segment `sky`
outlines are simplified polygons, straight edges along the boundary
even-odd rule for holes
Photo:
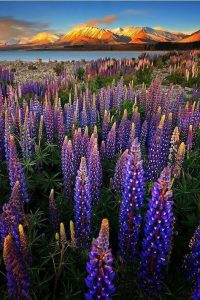
[[[8,2],[0,1],[0,43],[5,41],[14,42],[22,38],[30,37],[39,32],[46,31],[62,34],[77,26],[84,26],[89,25],[104,28],[112,28],[130,26],[143,26],[159,28],[177,32],[191,33],[200,29],[200,2],[187,1],[183,2],[175,1],[171,2],[133,1],[120,1],[116,2],[110,1],[105,2],[103,1],[94,2],[82,1],[70,1],[62,2],[56,1],[34,2],[28,1],[24,2],[12,1]]]

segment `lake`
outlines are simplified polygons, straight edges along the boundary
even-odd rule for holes
[[[57,60],[58,61],[73,61],[71,60],[79,61],[82,59],[89,61],[90,60],[95,60],[101,58],[111,57],[116,59],[123,58],[135,58],[146,52],[126,51],[61,51],[44,51],[46,50],[40,51],[33,51],[13,50],[9,50],[7,51],[0,51],[0,61],[6,61],[4,60],[11,61],[19,60],[28,61],[32,61],[36,60],[40,58],[44,61],[49,61],[49,60],[53,61]],[[148,53],[151,55],[158,55],[164,52],[155,52],[153,51]]]

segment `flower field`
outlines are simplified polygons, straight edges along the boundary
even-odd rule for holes
[[[70,72],[61,65],[57,66],[60,71],[44,80],[18,82],[14,72],[5,66],[0,66],[0,189],[1,193],[0,236],[0,262],[1,266],[0,289],[1,299],[50,299],[54,300],[71,299],[105,300],[114,299],[189,299],[196,300],[200,299],[200,173],[200,77],[199,72],[200,58],[198,52],[165,54],[156,57],[144,56],[137,59],[101,59],[89,62],[73,62]],[[167,75],[163,78],[159,75],[165,71]]]

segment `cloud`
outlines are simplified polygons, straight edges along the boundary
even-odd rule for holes
[[[94,27],[95,27],[99,25],[106,24],[112,24],[116,19],[117,21],[117,16],[113,15],[110,15],[106,16],[102,18],[96,18],[90,19],[83,23],[80,23],[72,27],[88,27],[86,26],[91,27],[89,26]]]
[[[24,39],[32,36],[37,33],[42,29],[48,29],[48,24],[46,23],[38,22],[34,22],[17,19],[16,19],[12,17],[8,16],[6,17],[0,17],[0,31],[1,43],[13,43],[17,42],[21,39]]]
[[[169,30],[161,26],[154,26],[153,29],[158,30],[165,31],[169,31]]]

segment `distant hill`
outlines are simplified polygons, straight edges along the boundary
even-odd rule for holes
[[[29,49],[44,49],[48,50],[65,49],[75,49],[77,48],[95,50],[102,49],[115,50],[164,50],[179,49],[183,50],[185,49],[200,48],[200,30],[188,35],[178,32],[172,32],[155,28],[145,27],[130,26],[122,28],[108,29],[104,29],[96,27],[83,26],[74,28],[73,28],[65,34],[61,35],[49,32],[40,32],[29,39],[24,39],[15,44],[10,45],[0,43],[0,49],[20,49],[24,48]]]

